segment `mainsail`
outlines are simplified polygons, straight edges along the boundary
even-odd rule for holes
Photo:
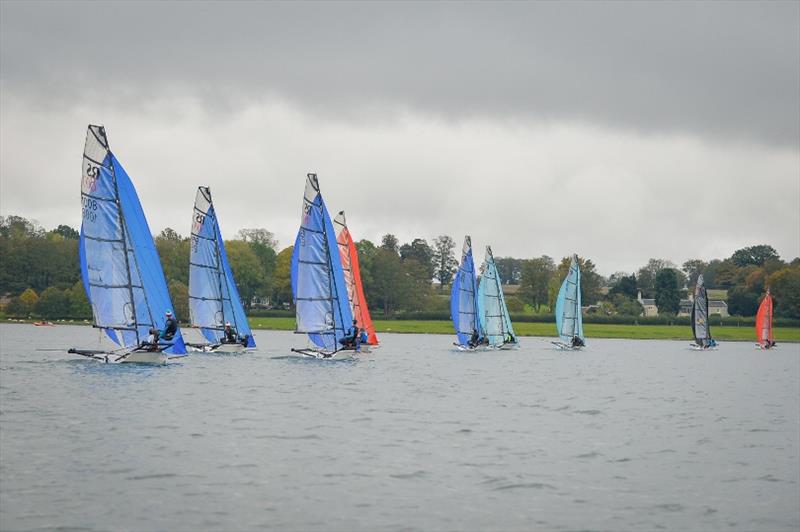
[[[357,322],[358,327],[365,330],[368,336],[367,345],[377,345],[378,341],[365,298],[362,284],[358,259],[358,253],[346,223],[344,211],[340,211],[333,221],[336,232],[336,237],[339,248],[344,277],[347,288],[347,293],[353,317]]]
[[[516,339],[504,297],[501,280],[494,261],[491,248],[487,245],[485,261],[482,266],[480,279],[478,287],[478,313],[480,329],[484,331],[490,345],[497,346],[509,342],[515,342]]]
[[[475,332],[481,340],[484,335],[478,318],[477,297],[477,283],[471,245],[471,240],[469,236],[465,236],[460,265],[455,275],[451,291],[451,314],[459,345],[468,345]]]
[[[562,342],[569,344],[576,335],[582,341],[584,337],[581,308],[580,270],[577,256],[573,254],[568,273],[561,286],[556,300],[555,313],[558,334]]]
[[[200,328],[204,337],[211,343],[217,343],[223,335],[225,323],[229,322],[238,335],[247,338],[247,347],[256,347],[228,260],[212,199],[210,189],[206,187],[198,187],[192,218],[189,278],[189,309],[192,324]]]
[[[692,329],[696,344],[702,347],[705,347],[710,344],[711,337],[708,319],[708,302],[706,289],[704,285],[703,275],[699,275],[697,281],[694,294],[694,298],[691,316]]]
[[[761,346],[772,346],[774,341],[772,325],[773,317],[773,300],[768,289],[758,309],[755,325],[758,342]]]
[[[347,289],[334,229],[321,194],[316,174],[308,174],[304,193],[301,224],[294,246],[291,264],[291,274],[292,290],[296,306],[296,332],[308,334],[310,341],[320,348],[335,351],[339,349],[339,342],[345,335],[353,320],[347,295]]]
[[[114,342],[125,347],[136,347],[148,338],[150,328],[163,329],[165,324],[165,310],[173,308],[157,251],[135,189],[129,177],[110,149],[104,127],[89,125],[83,157],[81,190],[82,222],[79,244],[79,255],[83,282],[93,313],[94,325],[103,329]],[[174,355],[186,354],[186,349],[179,330],[165,351]]]

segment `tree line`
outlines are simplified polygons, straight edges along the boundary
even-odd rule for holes
[[[676,315],[681,298],[686,298],[702,272],[707,289],[726,289],[729,311],[732,315],[753,316],[767,287],[773,292],[776,316],[800,319],[800,258],[785,263],[770,245],[757,245],[738,250],[726,259],[685,261],[680,267],[665,259],[651,259],[635,272],[617,272],[606,278],[597,273],[595,264],[590,258],[578,257],[582,278],[582,302],[594,312],[609,315],[639,316],[642,312],[637,296],[654,299],[661,315]],[[91,312],[81,280],[78,261],[78,231],[63,224],[47,232],[34,222],[18,216],[0,217],[0,295],[6,296],[5,314],[18,317],[69,318],[90,319]],[[371,313],[387,317],[402,313],[424,312],[449,315],[449,285],[458,266],[457,244],[450,236],[442,235],[429,242],[423,237],[401,244],[393,234],[385,234],[378,244],[364,239],[356,243],[364,288]],[[279,250],[273,234],[264,228],[240,230],[235,239],[225,241],[228,257],[245,307],[251,311],[255,308],[290,308],[292,304],[290,273],[292,246]],[[506,300],[511,313],[550,314],[562,281],[569,268],[570,256],[557,261],[545,255],[528,259],[501,257],[494,259],[507,290]],[[188,320],[189,238],[167,227],[154,238],[176,313],[180,320]]]

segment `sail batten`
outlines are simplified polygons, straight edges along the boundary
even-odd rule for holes
[[[82,221],[79,244],[79,258],[83,283],[93,312],[93,325],[104,329],[113,341],[125,347],[136,347],[148,337],[150,327],[164,328],[164,310],[172,306],[159,258],[134,186],[124,169],[109,148],[105,131],[101,126],[90,125],[87,132],[82,169],[81,187]],[[185,347],[179,330],[165,351],[174,355],[185,354]]]
[[[772,324],[773,318],[773,299],[768,289],[763,299],[759,306],[756,316],[755,326],[758,344],[764,347],[770,347],[774,344],[774,340]]]
[[[555,311],[556,324],[559,337],[564,344],[570,344],[576,336],[580,341],[584,341],[581,307],[580,270],[577,256],[572,256],[568,273],[561,286],[556,300]]]
[[[308,334],[309,340],[322,350],[337,351],[340,346],[339,342],[345,335],[353,320],[336,234],[320,191],[317,174],[308,174],[304,191],[300,228],[296,238],[291,261],[291,275],[292,291],[296,308],[296,332]]]
[[[480,280],[478,286],[478,301],[480,329],[484,332],[490,345],[497,346],[510,342],[515,342],[515,336],[503,293],[501,279],[494,260],[491,248],[487,245],[485,259],[481,269]]]
[[[458,270],[456,271],[451,290],[451,315],[459,345],[467,346],[475,333],[481,340],[484,336],[478,317],[479,313],[477,293],[478,289],[470,236],[465,236],[461,259]]]
[[[362,284],[358,254],[355,244],[346,222],[344,211],[340,211],[333,221],[336,234],[336,239],[338,243],[344,278],[347,288],[347,294],[353,318],[357,321],[357,326],[367,332],[367,345],[377,345],[379,342],[371,319]]]
[[[241,337],[247,339],[246,347],[255,347],[255,343],[228,259],[209,187],[200,186],[197,191],[192,218],[189,279],[189,307],[192,324],[200,328],[201,332],[208,342],[215,343],[221,340],[219,332],[224,331],[226,323],[230,323],[234,331]]]
[[[702,347],[710,345],[712,338],[710,330],[708,307],[708,300],[706,287],[704,285],[704,279],[702,274],[698,276],[695,289],[691,317],[693,335],[695,339],[696,344]]]

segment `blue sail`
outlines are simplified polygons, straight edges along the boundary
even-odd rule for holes
[[[103,328],[112,340],[125,347],[136,347],[148,337],[150,328],[163,329],[165,324],[165,310],[171,309],[172,305],[158,254],[136,192],[130,178],[109,149],[105,131],[101,126],[89,126],[83,159],[81,193],[83,212],[79,248],[82,277],[89,301],[92,307],[95,326]],[[186,354],[186,349],[179,330],[166,352],[175,355]]]
[[[296,332],[307,333],[310,340],[319,348],[335,351],[339,349],[339,342],[353,322],[335,231],[321,195],[316,174],[308,174],[304,194],[301,224],[294,246],[291,264],[291,280],[296,309]]]
[[[568,273],[562,284],[557,297],[555,309],[555,315],[558,334],[562,342],[569,343],[575,335],[582,340],[584,339],[581,308],[580,273],[577,257],[573,255]]]
[[[490,345],[498,346],[508,342],[515,342],[516,339],[504,297],[501,280],[494,261],[491,248],[486,246],[486,258],[482,268],[478,289],[478,312],[480,327],[484,333]]]
[[[468,345],[474,331],[478,332],[479,338],[483,337],[482,329],[478,319],[477,284],[470,237],[466,235],[462,252],[462,258],[454,279],[451,291],[451,316],[459,345]]]
[[[189,278],[189,308],[192,325],[200,327],[203,336],[210,342],[215,344],[221,340],[226,322],[230,324],[239,336],[248,338],[247,347],[255,347],[255,342],[238,291],[229,263],[216,214],[208,187],[199,187],[196,197],[192,221]]]

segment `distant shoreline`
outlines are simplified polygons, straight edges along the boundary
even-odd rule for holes
[[[691,333],[685,325],[630,325],[608,324],[584,324],[584,330],[587,338],[684,340],[692,342]],[[431,334],[454,335],[450,321],[429,320],[373,320],[377,333],[418,334]],[[712,328],[713,337],[721,341],[742,341],[755,343],[755,332],[752,327],[718,326]],[[252,328],[258,330],[277,330],[292,331],[296,328],[294,318],[276,317],[255,317],[249,319]],[[555,337],[555,324],[519,322],[514,324],[515,332],[520,336]],[[784,342],[791,343],[800,342],[800,327],[776,327],[773,332],[778,343]],[[80,320],[56,320],[54,324],[90,326],[90,323]],[[2,319],[1,323],[31,324],[38,320],[20,320]]]

